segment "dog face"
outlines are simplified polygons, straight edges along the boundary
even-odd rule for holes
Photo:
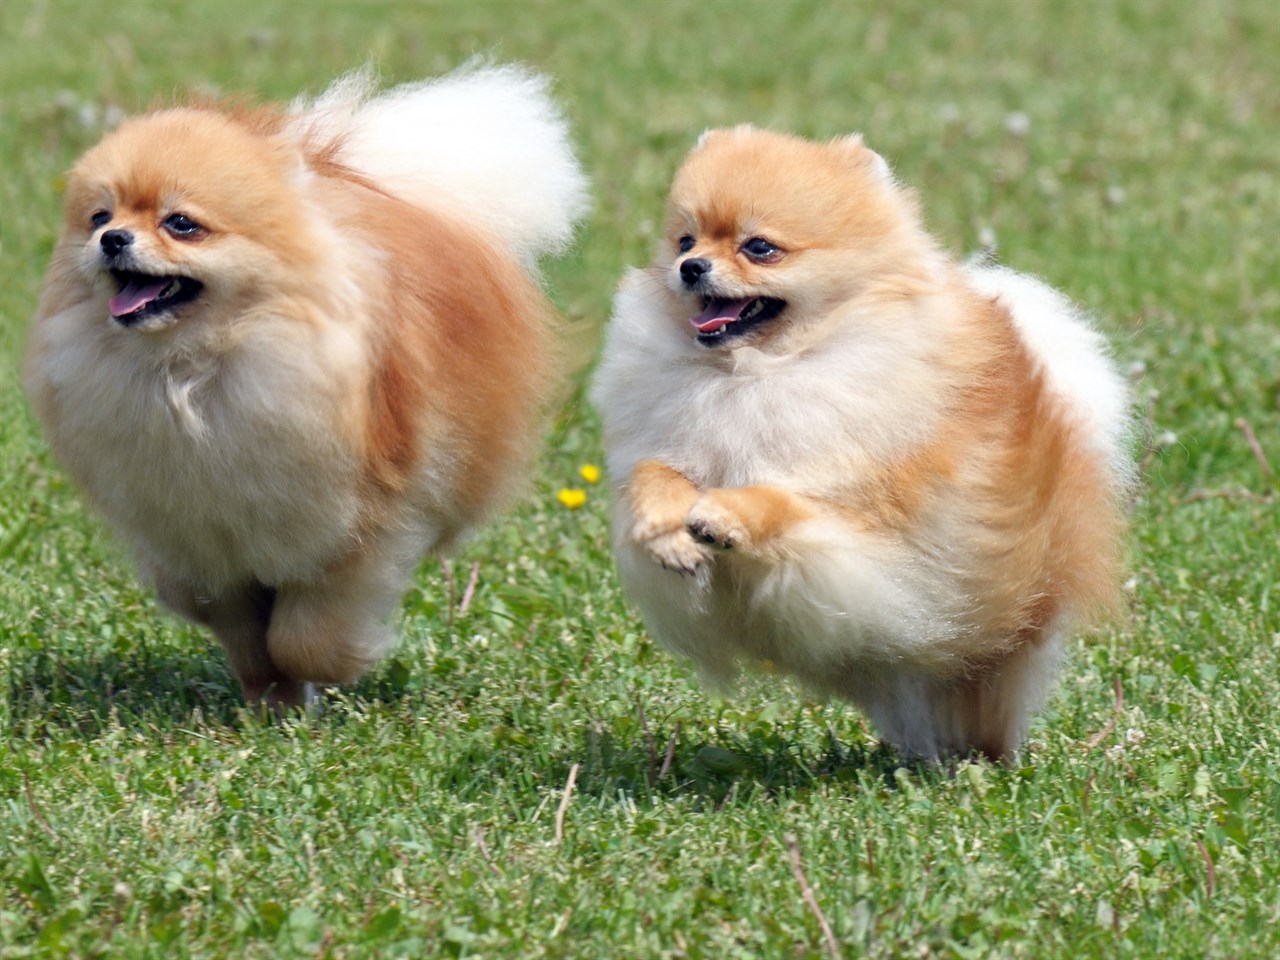
[[[314,257],[299,183],[304,174],[299,151],[285,139],[209,111],[184,108],[131,120],[84,156],[69,177],[62,252],[75,266],[65,280],[84,284],[83,296],[102,298],[105,315],[122,328],[156,333],[197,315],[203,320],[237,316],[268,292],[288,287],[288,276],[306,272]]]
[[[691,331],[699,343],[714,349],[746,343],[759,346],[780,336],[788,327],[809,323],[857,295],[891,258],[903,231],[915,222],[909,199],[897,188],[885,162],[855,136],[827,143],[813,143],[793,137],[743,127],[706,133],[678,173],[673,184],[661,262],[669,263],[669,286],[689,307]]]

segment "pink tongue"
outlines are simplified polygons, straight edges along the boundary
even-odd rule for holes
[[[139,310],[159,297],[162,291],[172,282],[172,278],[161,278],[152,282],[141,282],[137,280],[130,280],[124,288],[109,300],[109,307],[114,317],[126,316]]]
[[[752,302],[754,298],[748,298],[737,300],[712,299],[702,314],[689,321],[701,332],[710,332],[722,329],[729,324],[738,320],[743,310]]]

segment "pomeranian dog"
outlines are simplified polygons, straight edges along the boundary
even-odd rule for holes
[[[858,135],[823,144],[742,127],[705,134],[674,178],[665,233],[654,267],[629,273],[618,292],[593,395],[603,417],[607,457],[615,488],[615,550],[623,584],[659,640],[694,659],[709,678],[727,681],[742,663],[762,663],[860,705],[887,739],[909,756],[932,759],[975,753],[1006,760],[1015,754],[1046,691],[1065,639],[1117,604],[1128,461],[1126,389],[1096,332],[1063,296],[1031,278],[997,267],[954,264],[926,232],[913,198]]]
[[[471,66],[444,78],[378,92],[368,75],[349,75],[317,100],[282,110],[205,104],[166,109],[128,120],[80,159],[68,178],[65,221],[33,325],[24,382],[53,450],[100,512],[128,541],[163,604],[210,628],[224,648],[247,698],[281,708],[304,702],[314,683],[350,682],[393,643],[392,617],[417,564],[490,514],[518,482],[538,435],[557,367],[557,320],[534,271],[537,258],[565,248],[587,203],[586,183],[544,79],[520,67]]]

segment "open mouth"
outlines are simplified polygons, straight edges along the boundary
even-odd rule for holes
[[[705,296],[703,313],[689,320],[698,331],[696,340],[705,345],[716,345],[741,335],[778,316],[786,306],[786,301],[769,297],[748,298],[732,300]]]
[[[123,270],[111,270],[112,275],[119,285],[119,292],[110,298],[109,306],[113,319],[125,327],[136,325],[146,319],[162,314],[194,299],[202,291],[203,284],[191,278],[179,276],[155,276]]]

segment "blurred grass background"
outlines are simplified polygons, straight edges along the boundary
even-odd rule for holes
[[[789,861],[785,835],[796,835],[805,874],[845,956],[1260,957],[1280,953],[1280,642],[1277,486],[1248,444],[1243,420],[1280,470],[1280,7],[1266,2],[964,3],[660,2],[2,2],[0,13],[0,641],[5,695],[0,705],[0,957],[794,957],[830,955]],[[932,230],[959,255],[994,237],[1004,263],[1042,276],[1094,310],[1136,383],[1146,482],[1134,510],[1130,617],[1110,631],[1082,639],[1019,769],[966,765],[954,775],[902,770],[851,708],[814,702],[786,683],[752,681],[729,702],[698,689],[687,666],[656,650],[620,594],[608,560],[606,496],[577,471],[601,459],[597,421],[578,391],[556,422],[528,499],[448,563],[428,562],[405,604],[402,645],[394,656],[312,722],[268,725],[242,710],[219,650],[205,635],[161,614],[134,582],[127,556],[88,513],[48,454],[19,389],[22,344],[58,225],[61,173],[123,113],[209,90],[286,101],[368,61],[392,83],[445,71],[476,54],[528,62],[553,75],[595,187],[595,207],[575,252],[548,267],[548,284],[590,358],[622,268],[649,259],[671,174],[701,129],[747,121],[821,138],[859,130],[920,193]],[[587,504],[569,511],[555,497],[565,487],[585,489]],[[557,842],[557,812],[573,765],[579,769]]]

